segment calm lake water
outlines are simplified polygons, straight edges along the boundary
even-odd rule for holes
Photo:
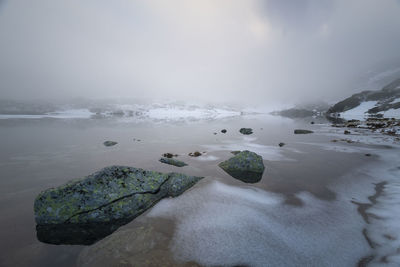
[[[340,266],[353,266],[370,254],[371,249],[362,232],[365,223],[351,200],[367,201],[366,197],[375,193],[373,183],[380,180],[366,170],[383,163],[379,153],[393,152],[393,148],[375,145],[332,143],[333,136],[326,134],[326,124],[310,124],[310,120],[298,121],[277,117],[261,116],[243,116],[219,120],[190,122],[141,122],[113,119],[16,119],[0,120],[0,266],[156,266],[161,263],[166,266],[183,265],[224,265],[275,266],[279,265]],[[123,165],[164,172],[179,172],[207,177],[179,198],[162,201],[149,211],[103,240],[89,247],[45,244],[37,241],[33,209],[34,198],[43,190],[61,185],[72,179],[82,177],[109,165]],[[231,177],[218,167],[218,163],[231,157],[230,151],[245,149],[253,151],[263,156],[266,168],[262,180],[255,184],[245,184]],[[178,168],[157,162],[164,152],[176,153],[188,166]],[[138,229],[147,228],[152,233],[146,238],[157,245],[138,240]],[[295,128],[316,130],[313,135],[293,135]],[[255,133],[246,137],[237,131],[242,127],[252,127]],[[188,153],[196,151],[207,152],[197,158],[188,157]],[[118,141],[116,146],[106,147],[102,144],[106,140]],[[373,153],[372,157],[365,157],[366,150]],[[226,134],[221,133],[220,129],[228,129]],[[115,243],[113,236],[118,237],[119,243]],[[282,147],[277,146],[281,142],[287,143]],[[189,223],[189,217],[197,220]]]

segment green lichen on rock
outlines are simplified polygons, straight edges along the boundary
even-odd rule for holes
[[[172,165],[178,167],[182,167],[188,165],[185,162],[170,158],[163,157],[162,159],[161,157],[159,161],[166,164]]]
[[[104,223],[121,220],[131,220],[139,215],[152,206],[162,198],[170,196],[177,196],[203,178],[173,173],[168,174],[129,167],[119,166],[112,166],[103,169],[100,171],[88,176],[81,180],[76,180],[59,187],[53,189],[49,189],[39,194],[35,200],[34,206],[35,220],[38,225]]]
[[[243,181],[247,183],[254,183],[260,181],[262,177],[265,168],[264,166],[262,157],[253,152],[245,150],[237,154],[233,157],[226,161],[220,163],[219,166],[226,172],[230,175],[235,178]]]

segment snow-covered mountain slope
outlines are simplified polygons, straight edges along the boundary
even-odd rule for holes
[[[360,93],[352,95],[351,97],[339,102],[330,108],[327,113],[329,116],[342,118],[347,120],[356,119],[361,120],[370,117],[377,117],[400,118],[400,78],[395,80],[378,91],[364,91]]]

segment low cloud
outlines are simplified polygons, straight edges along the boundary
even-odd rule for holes
[[[231,102],[262,105],[278,102],[284,103],[320,100],[332,101],[359,90],[357,78],[378,66],[384,66],[388,62],[400,65],[398,50],[400,39],[398,32],[400,25],[400,1],[352,0],[319,1],[313,0],[285,1],[269,0],[230,1],[226,0],[214,1],[175,0],[166,2],[161,0],[139,1],[62,1],[40,0],[34,2],[25,0],[8,1],[6,5],[0,0],[0,87],[2,98],[31,99],[132,97],[165,98],[181,100],[211,102]]]

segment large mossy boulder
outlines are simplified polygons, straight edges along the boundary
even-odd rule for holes
[[[35,200],[34,207],[35,219],[37,224],[38,238],[42,241],[50,243],[83,244],[89,244],[99,239],[96,235],[100,233],[110,234],[120,226],[132,220],[151,207],[164,197],[174,197],[179,195],[203,178],[175,173],[164,173],[123,166],[110,166],[82,179],[73,181],[59,187],[47,190],[39,194]],[[46,233],[50,229],[53,233]],[[64,233],[68,229],[69,233]],[[83,242],[78,241],[83,238]],[[85,233],[89,236],[84,237]]]
[[[220,163],[219,166],[226,172],[233,177],[247,183],[255,183],[261,180],[265,167],[264,168],[263,160],[261,156],[253,152],[245,150],[237,154],[233,157],[226,161]]]

